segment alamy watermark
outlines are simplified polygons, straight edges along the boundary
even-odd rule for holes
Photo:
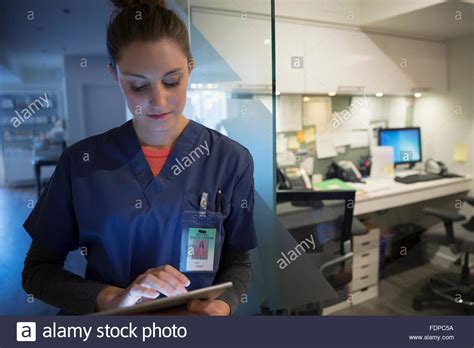
[[[338,128],[346,121],[353,117],[355,113],[368,107],[368,100],[365,94],[363,98],[357,98],[354,102],[350,104],[348,108],[340,112],[334,112],[331,118],[331,123],[333,128]]]
[[[309,244],[313,245],[312,246],[312,250],[315,250],[316,244],[314,240],[314,236],[311,234],[310,238],[306,238],[298,244],[291,250],[287,253],[281,252],[282,257],[277,260],[278,265],[280,269],[284,269],[287,267],[300,256],[305,253],[305,250],[310,250]]]
[[[192,151],[188,155],[181,158],[182,159],[175,158],[176,163],[170,168],[173,170],[173,174],[176,176],[180,175],[185,169],[189,167],[203,156],[210,156],[210,150],[206,140],[204,141],[204,145],[200,144]]]
[[[44,93],[44,98],[41,96],[37,98],[25,108],[23,108],[19,113],[16,109],[15,112],[16,116],[12,117],[10,121],[15,128],[19,127],[23,123],[34,115],[39,109],[44,107],[48,108],[50,104],[46,93]]]

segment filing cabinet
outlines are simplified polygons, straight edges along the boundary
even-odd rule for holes
[[[349,286],[348,296],[347,300],[331,306],[324,308],[323,315],[328,315],[354,306],[374,298],[378,296],[379,267],[380,261],[380,228],[370,224],[365,224],[369,232],[363,235],[353,236],[352,243],[353,256],[352,263],[352,280]]]
[[[354,304],[356,304],[356,297],[359,304],[361,300],[365,301],[377,295],[377,291],[372,288],[377,286],[379,278],[380,248],[380,228],[372,225],[367,225],[369,232],[363,235],[353,237],[353,250],[352,281],[350,285],[350,292],[353,294]],[[369,292],[367,293],[367,289],[371,288]],[[368,294],[372,295],[367,298]]]

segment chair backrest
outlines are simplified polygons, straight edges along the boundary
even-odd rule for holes
[[[314,250],[308,250],[305,252],[323,252],[325,245],[337,243],[341,255],[345,253],[344,246],[345,241],[350,241],[354,206],[355,202],[355,191],[278,191],[276,196],[278,221],[284,226],[297,242],[301,242],[309,238],[314,241],[315,245]]]
[[[350,249],[351,234],[355,201],[355,191],[277,191],[276,198],[277,203],[276,208],[278,221],[289,233],[295,240],[298,246],[314,245],[314,249],[304,249],[305,253],[317,268],[328,283],[336,292],[337,296],[341,299],[345,298],[347,290],[347,284],[352,280],[352,263],[348,260],[352,258],[352,253]],[[332,303],[325,300],[317,303],[317,310],[320,314],[324,305],[328,305]],[[305,243],[309,241],[313,243]]]

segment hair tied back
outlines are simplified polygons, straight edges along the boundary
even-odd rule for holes
[[[157,6],[165,8],[167,8],[165,0],[111,0],[112,4],[119,10],[122,10],[128,8],[145,5],[152,6]]]

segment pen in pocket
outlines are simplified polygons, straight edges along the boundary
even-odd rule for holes
[[[221,206],[222,194],[222,190],[220,189],[217,190],[216,201],[216,212],[221,212]]]

